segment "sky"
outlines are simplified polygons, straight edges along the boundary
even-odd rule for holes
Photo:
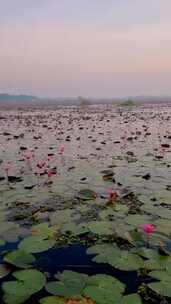
[[[111,97],[142,95],[171,95],[171,0],[62,0],[0,0],[0,93],[5,92],[13,94],[28,94],[53,97],[57,96],[64,97],[70,96]]]

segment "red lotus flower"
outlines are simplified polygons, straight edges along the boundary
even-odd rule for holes
[[[154,225],[150,224],[144,224],[139,226],[140,228],[141,229],[142,229],[145,234],[149,234],[153,233],[155,229]]]
[[[45,166],[46,166],[46,161],[42,160],[41,160],[37,163],[37,167],[41,169]]]
[[[3,168],[6,173],[7,175],[10,169],[11,169],[11,165],[10,162],[6,162],[8,163],[4,164]]]
[[[59,148],[59,154],[62,155],[64,154],[64,145],[61,145]]]
[[[52,170],[48,170],[48,172],[47,173],[49,178],[51,178],[53,175],[53,171]]]
[[[107,191],[109,201],[110,200],[114,200],[118,198],[118,193],[112,189],[110,187]]]
[[[32,160],[32,153],[29,151],[25,153],[24,154],[23,156],[25,160],[30,161]]]

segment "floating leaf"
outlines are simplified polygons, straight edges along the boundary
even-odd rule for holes
[[[39,300],[39,303],[42,304],[65,304],[66,302],[66,300],[60,297],[56,296],[48,296],[50,297],[46,297]]]
[[[151,289],[158,294],[163,295],[161,296],[171,297],[171,282],[167,282],[163,281],[164,282],[156,282],[148,284],[148,285],[150,288]]]
[[[127,223],[134,226],[138,226],[145,223],[149,223],[150,222],[151,224],[151,217],[150,217],[146,215],[140,215],[136,214],[134,215],[129,215],[126,219],[126,223]]]
[[[65,233],[68,232],[72,233],[74,235],[81,235],[89,232],[88,226],[84,224],[79,224],[79,225],[74,222],[70,222],[65,224],[64,224],[61,229],[61,231]]]
[[[20,226],[18,224],[11,222],[5,221],[7,222],[3,221],[5,222],[0,222],[0,237],[6,241],[11,242],[13,242],[17,240],[19,235],[20,235],[21,229],[20,231]]]
[[[55,240],[51,239],[46,239],[36,236],[30,236],[26,238],[19,244],[19,249],[24,251],[28,253],[38,253],[49,250],[51,248],[55,245]]]
[[[56,276],[57,277],[59,281],[55,281],[47,283],[46,288],[47,291],[52,294],[55,295],[68,297],[77,296],[81,295],[86,284],[86,275],[70,271],[64,271],[63,273]]]
[[[66,209],[64,210],[60,210],[56,212],[53,213],[50,217],[50,221],[52,226],[54,225],[58,225],[60,226],[66,223],[71,222],[72,222],[73,218],[75,219],[75,215],[73,209]]]
[[[18,280],[5,282],[2,284],[2,288],[5,294],[3,299],[6,304],[18,304],[23,303],[28,299],[32,296],[31,295],[37,292],[42,289],[45,284],[45,278],[44,274],[34,269],[30,269],[28,270],[24,270],[18,271],[13,273],[13,276]]]
[[[170,256],[160,255],[158,254],[157,256],[150,259],[144,262],[144,268],[151,270],[159,270],[166,269],[170,263],[171,262],[171,258]]]
[[[137,294],[133,294],[125,296],[124,295],[122,302],[122,304],[142,304],[142,302],[140,296]]]
[[[53,238],[55,233],[59,230],[59,227],[57,226],[51,226],[50,228],[48,223],[42,223],[34,226],[32,226],[31,231],[32,235],[37,236],[39,236],[45,238]]]
[[[119,269],[121,270],[130,271],[137,270],[143,267],[143,260],[137,255],[128,251],[124,250],[120,250],[115,244],[113,245],[106,244],[104,245],[97,245],[89,248],[87,251],[88,254],[93,254],[97,255],[92,260],[98,263],[107,263],[114,267]]]
[[[73,301],[73,303],[87,303],[108,304],[115,304],[119,303],[122,298],[122,294],[125,289],[125,285],[116,279],[110,276],[101,274],[92,276],[87,276],[87,275],[70,271],[65,271],[61,274],[56,275],[57,280],[59,281],[47,283],[46,287],[47,291],[55,295],[62,296],[68,299],[68,303],[72,303],[72,298],[77,300]],[[89,301],[85,299],[80,296],[82,296],[92,299]],[[41,304],[47,304],[46,303]]]
[[[4,261],[8,263],[17,266],[15,267],[23,268],[27,268],[31,267],[31,264],[36,260],[34,256],[22,250],[14,250],[14,251],[7,253],[4,258]]]
[[[89,230],[93,233],[95,234],[102,235],[110,235],[114,234],[114,230],[111,223],[106,221],[93,221],[95,222],[90,222],[88,225]]]
[[[165,270],[161,271],[153,271],[149,273],[149,276],[158,280],[160,280],[160,282],[154,282],[147,285],[154,291],[159,294],[163,296],[170,297],[171,297],[171,287],[170,289],[171,283],[171,260],[170,262]]]
[[[89,278],[87,284],[88,285],[84,290],[84,295],[89,298],[90,298],[96,302],[94,303],[103,304],[115,304],[120,303],[122,297],[122,293],[123,293],[125,288],[123,284],[121,282],[114,278],[107,275],[102,275],[98,274],[100,275],[96,275]]]
[[[77,196],[79,199],[86,200],[91,200],[95,199],[97,195],[96,194],[95,192],[89,189],[84,189],[79,191]]]

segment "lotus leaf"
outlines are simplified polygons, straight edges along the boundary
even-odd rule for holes
[[[88,227],[91,232],[95,234],[102,235],[110,235],[114,234],[114,230],[111,223],[106,221],[93,221],[88,224]]]
[[[16,266],[20,268],[27,268],[31,267],[31,264],[36,260],[34,256],[33,255],[22,250],[15,250],[8,253],[4,256],[4,261],[8,263]]]
[[[28,253],[38,253],[49,250],[51,248],[55,245],[55,240],[51,239],[45,239],[41,237],[37,236],[30,236],[21,241],[19,245],[19,249],[24,251]]]
[[[42,289],[45,284],[45,278],[44,274],[34,269],[31,269],[27,270],[21,270],[13,273],[13,276],[18,280],[12,281],[4,282],[2,286],[2,288],[5,294],[3,299],[6,304],[18,304],[22,303],[31,297],[31,295],[37,292]]]
[[[88,254],[93,254],[97,255],[92,260],[98,263],[107,263],[114,267],[119,269],[121,270],[130,271],[137,270],[143,267],[143,260],[136,254],[125,250],[121,250],[115,245],[111,245],[105,244],[107,245],[97,245],[89,248],[87,251]]]
[[[82,200],[94,200],[96,197],[96,193],[93,191],[89,189],[83,189],[82,191],[81,189],[78,193],[77,197]]]
[[[65,299],[62,298],[57,296],[50,296],[48,297],[43,298],[38,302],[41,304],[64,304],[66,303]]]
[[[163,296],[170,297],[171,297],[171,287],[170,289],[171,283],[171,260],[170,262],[166,268],[165,270],[159,271],[151,271],[149,274],[151,277],[156,279],[160,281],[161,282],[154,282],[147,285],[154,291],[159,294]]]
[[[55,233],[59,230],[59,227],[57,226],[51,226],[50,228],[48,223],[42,223],[34,226],[32,226],[31,231],[32,235],[39,236],[45,238],[53,238]]]
[[[150,222],[151,224],[151,217],[146,215],[140,215],[137,214],[133,215],[129,215],[126,219],[126,223],[127,223],[134,226],[138,226],[145,223],[149,223]]]
[[[137,294],[129,294],[131,295],[124,296],[122,302],[122,304],[142,304],[142,302],[140,296]]]
[[[96,302],[94,303],[101,304],[116,304],[120,303],[122,297],[122,293],[123,293],[125,288],[123,284],[121,282],[114,278],[107,275],[101,275],[99,274],[88,278],[86,287],[84,290],[84,295],[89,298],[90,298]]]
[[[171,261],[171,257],[169,256],[164,255],[160,255],[158,254],[157,256],[150,259],[144,262],[144,268],[151,270],[159,270],[166,269],[170,263]]]
[[[65,271],[61,274],[59,274],[56,276],[58,279],[58,281],[55,281],[47,283],[46,288],[46,290],[50,293],[54,295],[61,296],[70,297],[74,296],[78,296],[82,294],[83,290],[86,285],[86,280],[87,276],[83,274],[76,273],[76,272],[69,271]]]

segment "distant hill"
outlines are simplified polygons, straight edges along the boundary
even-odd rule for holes
[[[26,102],[24,101],[28,102],[33,101],[37,99],[37,97],[29,95],[12,95],[4,93],[0,94],[0,102]]]
[[[30,95],[12,95],[4,93],[0,93],[0,105],[6,105],[10,106],[15,105],[13,106],[19,105],[34,106],[32,105],[44,106],[49,105],[53,106],[64,105],[62,106],[69,105],[78,105],[82,104],[83,100],[87,105],[102,104],[119,104],[124,102],[128,100],[132,100],[135,104],[154,104],[167,103],[171,103],[171,97],[169,96],[148,96],[144,95],[138,96],[134,96],[107,98],[80,97],[81,96],[75,97],[58,97],[54,98],[44,97],[38,97]]]

